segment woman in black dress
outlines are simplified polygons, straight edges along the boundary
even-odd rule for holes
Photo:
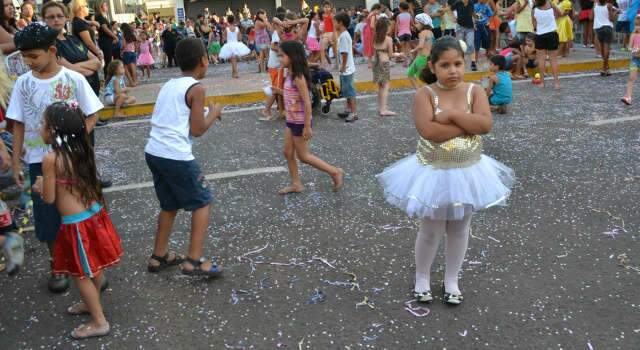
[[[117,44],[118,38],[114,32],[110,29],[112,28],[108,19],[108,4],[105,0],[100,2],[96,3],[95,14],[95,20],[100,24],[98,35],[98,45],[102,51],[104,56],[104,70],[105,76],[107,68],[113,57],[113,44]]]

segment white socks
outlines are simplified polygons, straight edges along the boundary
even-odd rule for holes
[[[430,289],[430,272],[432,264],[436,256],[441,239],[446,234],[446,247],[445,251],[446,261],[446,266],[444,282],[445,284],[445,292],[453,294],[461,294],[458,285],[458,274],[462,266],[468,245],[469,231],[472,215],[467,215],[461,220],[440,220],[422,219],[415,244],[416,279],[415,292],[425,292]]]

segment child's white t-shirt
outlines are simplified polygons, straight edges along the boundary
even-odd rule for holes
[[[277,50],[270,49],[269,54],[267,65],[267,68],[280,68],[280,61],[278,57],[278,53]],[[271,42],[272,44],[281,42],[277,31],[278,30],[274,30],[272,35]]]
[[[347,53],[347,59],[346,63],[345,72],[340,75],[350,75],[355,73],[355,65],[353,55],[352,40],[350,35],[348,31],[344,31],[339,35],[338,48],[340,65],[342,65],[342,53]]]
[[[151,120],[151,128],[150,137],[144,151],[151,155],[162,158],[181,161],[188,161],[196,159],[192,153],[192,141],[190,137],[190,116],[191,108],[187,104],[187,100],[186,96],[191,88],[200,82],[192,77],[182,77],[169,80],[161,89],[157,97]]]
[[[96,113],[104,107],[85,78],[80,73],[61,67],[60,72],[48,79],[41,79],[34,77],[31,70],[20,76],[15,83],[7,111],[7,118],[23,123],[25,127],[24,143],[25,155],[24,159],[28,164],[41,163],[49,148],[40,135],[41,128],[44,122],[43,114],[46,108],[55,102],[76,102],[84,114],[88,116]]]

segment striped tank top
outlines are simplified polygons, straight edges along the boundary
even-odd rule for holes
[[[286,78],[284,85],[284,100],[286,115],[286,122],[294,124],[305,124],[305,117],[304,104],[301,93],[295,84],[293,78],[290,73]]]

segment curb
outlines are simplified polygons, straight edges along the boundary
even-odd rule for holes
[[[261,91],[250,92],[226,95],[208,96],[206,102],[218,103],[224,105],[247,104],[261,102],[265,101],[265,94]],[[585,62],[569,63],[559,65],[559,73],[572,73],[597,70],[602,67],[602,61],[589,61]],[[129,106],[120,110],[127,117],[132,117],[151,114],[156,103],[142,103]],[[377,90],[377,85],[370,81],[355,82],[355,88],[357,92],[368,92]],[[391,89],[400,89],[411,88],[412,86],[409,79],[392,79],[390,82]],[[610,69],[618,69],[628,67],[630,59],[618,59],[609,61]],[[465,81],[479,81],[488,73],[484,71],[482,72],[473,72],[465,73]],[[108,107],[101,110],[98,115],[101,120],[107,120],[112,119],[113,107]]]

